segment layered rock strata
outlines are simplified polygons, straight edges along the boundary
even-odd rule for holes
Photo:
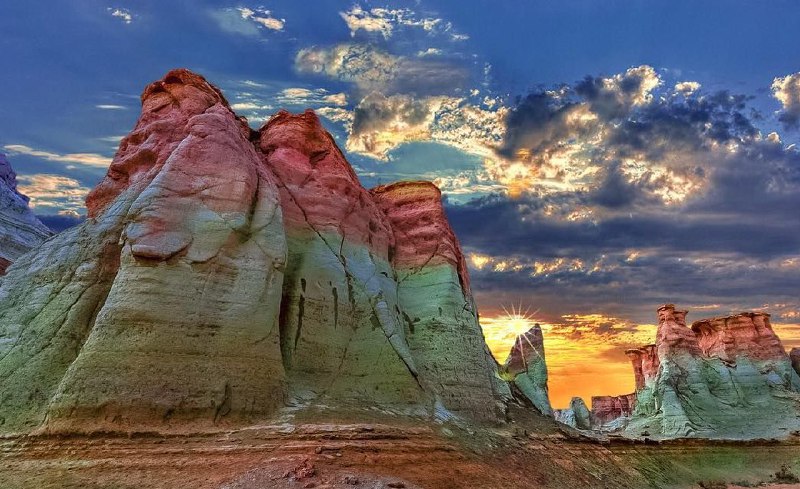
[[[617,396],[592,396],[591,401],[592,426],[598,428],[612,424],[616,419],[629,417],[632,413],[636,402],[636,393]]]
[[[37,247],[45,240],[53,234],[34,214],[29,206],[29,198],[17,190],[17,181],[16,174],[5,156],[0,153],[0,276],[5,274],[7,268],[23,254]]]
[[[637,400],[630,422],[624,430],[628,436],[679,437],[687,436],[721,438],[783,437],[800,427],[800,380],[769,322],[769,315],[762,313],[743,313],[727,317],[700,320],[687,327],[685,321],[686,311],[677,310],[669,303],[658,310],[659,324],[655,349],[658,358],[656,374],[635,368],[637,364],[653,366],[657,364],[650,356],[651,346],[645,347],[637,353],[629,351],[637,378]]]
[[[552,416],[552,408],[550,403],[547,382],[548,378],[542,330],[539,324],[535,324],[530,330],[523,334],[517,336],[515,343],[501,370],[507,377],[541,413],[548,416]]]
[[[35,430],[165,429],[249,422],[271,418],[284,409],[377,408],[385,412],[494,421],[502,418],[509,392],[483,342],[462,253],[445,217],[436,188],[420,181],[366,190],[313,112],[296,115],[280,112],[255,133],[231,109],[221,92],[200,76],[185,70],[174,70],[142,93],[142,113],[133,131],[124,138],[104,180],[87,197],[89,220],[50,239],[37,251],[22,257],[0,286],[0,430],[6,432]]]

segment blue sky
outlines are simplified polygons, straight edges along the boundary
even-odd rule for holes
[[[491,316],[510,304],[522,304],[569,336],[593,330],[613,343],[652,318],[655,305],[672,300],[697,311],[694,317],[764,307],[782,324],[800,323],[800,159],[796,147],[800,107],[800,6],[791,1],[527,1],[306,2],[56,1],[46,3],[9,0],[0,3],[0,42],[4,71],[0,81],[0,151],[7,153],[39,215],[61,215],[64,222],[84,214],[82,198],[101,179],[121,137],[135,125],[142,88],[176,66],[198,71],[223,90],[233,107],[256,127],[278,109],[317,109],[367,186],[399,179],[432,178],[447,195],[449,213],[471,263],[474,287],[484,315]]]

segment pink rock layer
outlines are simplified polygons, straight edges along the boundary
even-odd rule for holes
[[[392,260],[395,267],[414,268],[447,263],[456,268],[464,292],[469,291],[469,282],[465,259],[457,239],[449,224],[441,199],[441,192],[433,183],[425,181],[408,181],[379,186],[372,189],[371,193],[380,207],[387,216],[393,227],[396,242]]]
[[[594,424],[604,425],[622,416],[631,416],[636,402],[636,394],[632,393],[627,395],[615,396],[593,396],[591,400],[591,410],[594,420]]]
[[[659,357],[664,358],[672,353],[687,353],[693,355],[699,355],[701,351],[699,345],[697,335],[690,329],[686,325],[685,318],[689,311],[676,310],[674,304],[666,304],[658,308],[658,319],[659,323],[656,340]]]
[[[658,356],[656,344],[650,344],[639,348],[626,350],[626,355],[630,358],[635,376],[636,390],[642,389],[645,385],[656,377],[660,363]]]
[[[700,348],[706,357],[717,357],[727,362],[734,362],[738,355],[743,355],[755,360],[763,360],[783,358],[786,354],[782,344],[770,325],[769,314],[760,312],[745,312],[731,316],[703,319],[693,323],[691,329],[697,334]]]
[[[133,131],[123,138],[105,177],[87,196],[86,203],[89,218],[96,217],[127,188],[147,181],[146,175],[158,172],[169,156],[189,134],[189,119],[218,104],[230,111],[229,105],[220,91],[201,76],[184,69],[175,69],[166,74],[164,78],[147,86],[141,96],[142,111]],[[244,118],[238,118],[241,132],[248,138],[250,130]]]
[[[744,312],[729,316],[702,319],[694,322],[690,328],[686,326],[685,319],[688,311],[676,310],[674,304],[666,304],[658,308],[659,327],[657,333],[657,343],[625,351],[631,360],[635,378],[637,391],[645,386],[648,381],[654,379],[658,372],[660,356],[683,352],[706,358],[719,358],[728,363],[734,363],[737,356],[744,356],[752,360],[760,360],[785,359],[786,353],[780,340],[770,325],[769,314],[760,312]],[[796,362],[800,364],[800,348],[796,354]]]
[[[341,235],[350,242],[368,246],[378,256],[388,260],[395,238],[383,212],[379,209],[369,192],[361,186],[357,176],[329,133],[323,128],[317,115],[310,109],[301,114],[292,114],[283,110],[272,117],[259,131],[258,146],[266,166],[275,175],[281,196],[285,226],[289,234],[310,227],[320,233],[333,233]]]

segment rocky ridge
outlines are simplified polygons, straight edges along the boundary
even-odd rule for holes
[[[4,154],[0,154],[0,276],[4,275],[7,268],[23,254],[36,247],[52,235],[51,231],[35,216],[29,207],[29,198],[18,191],[16,174]]]
[[[313,112],[294,115],[281,111],[256,132],[233,112],[219,89],[188,70],[173,70],[142,93],[142,113],[132,132],[124,138],[104,180],[87,196],[88,219],[23,256],[0,285],[0,380],[6,388],[0,394],[2,432],[179,429],[245,423],[309,410],[378,409],[388,413],[445,419],[460,418],[492,422],[502,420],[511,395],[483,341],[462,253],[445,217],[438,189],[426,182],[408,182],[366,190]]]
[[[658,308],[659,325],[655,344],[625,351],[632,363],[636,384],[635,395],[593,399],[593,428],[617,431],[627,437],[675,438],[688,437],[735,439],[768,438],[785,438],[800,427],[800,378],[792,363],[797,359],[787,354],[769,322],[769,314],[758,312],[746,312],[733,315],[697,320],[688,328],[685,320],[688,311],[678,310],[671,303]]]

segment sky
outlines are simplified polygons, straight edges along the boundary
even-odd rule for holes
[[[20,185],[45,223],[58,229],[81,221],[85,194],[102,178],[120,140],[136,123],[141,89],[173,68],[185,67],[202,74],[222,89],[234,109],[256,129],[278,109],[315,109],[367,187],[402,179],[431,179],[442,189],[449,217],[466,255],[487,341],[501,363],[517,334],[536,322],[543,325],[553,405],[564,408],[572,396],[615,395],[633,391],[633,374],[623,350],[654,341],[656,306],[670,301],[690,310],[689,320],[747,310],[767,310],[786,347],[800,346],[800,108],[800,7],[795,1],[593,1],[427,0],[404,2],[273,1],[255,2],[161,1],[4,1],[0,5],[0,51],[4,68],[0,81],[0,147],[19,174]]]

